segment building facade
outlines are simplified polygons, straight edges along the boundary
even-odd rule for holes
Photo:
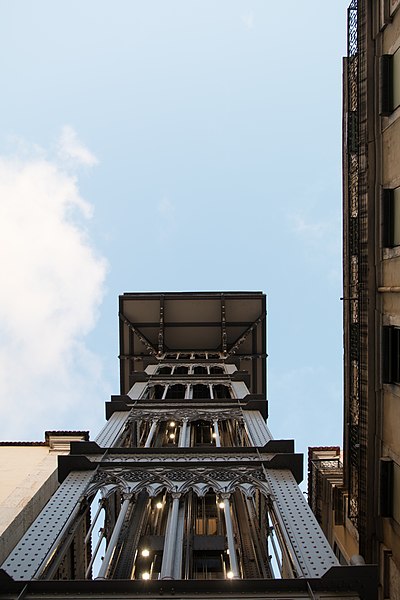
[[[379,598],[400,599],[400,292],[400,0],[352,0],[348,10],[348,54],[344,62],[343,148],[344,196],[343,211],[344,305],[344,444],[342,485],[331,486],[331,493],[336,499],[335,508],[339,528],[345,525],[342,514],[346,516],[350,538],[357,543],[359,552],[367,562],[379,564]],[[324,507],[329,512],[329,503]]]
[[[59,458],[60,487],[0,567],[1,597],[14,598],[46,595],[129,598],[160,597],[213,597],[274,598],[350,598],[374,598],[375,569],[368,566],[340,566],[298,486],[302,478],[302,456],[295,453],[293,440],[274,440],[266,424],[268,409],[266,394],[266,296],[259,292],[126,294],[120,296],[120,363],[121,393],[106,403],[107,423],[95,440],[72,443],[70,455]]]
[[[47,431],[43,442],[0,442],[0,565],[36,518],[58,486],[57,469],[57,459],[60,454],[69,454],[71,441],[81,441],[89,439],[88,432],[64,431]]]

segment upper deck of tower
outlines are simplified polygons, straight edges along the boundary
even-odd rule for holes
[[[149,363],[163,360],[167,354],[185,351],[189,356],[189,360],[196,360],[194,352],[214,353],[213,359],[235,364],[240,371],[247,371],[249,375],[249,389],[251,393],[266,395],[266,295],[261,292],[199,292],[125,293],[119,297],[120,337],[120,364],[121,394],[126,394],[130,387],[132,372],[142,371]],[[208,354],[203,357],[204,361],[210,358]]]

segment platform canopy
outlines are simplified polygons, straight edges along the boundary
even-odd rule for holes
[[[250,388],[253,393],[266,395],[266,296],[261,292],[168,292],[166,293],[124,293],[119,299],[120,337],[121,393],[127,393],[130,372],[143,370],[147,363],[159,360],[167,353],[182,352],[207,352],[222,353],[228,361],[236,362],[238,369],[248,371],[251,379]]]

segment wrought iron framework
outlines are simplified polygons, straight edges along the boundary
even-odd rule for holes
[[[348,431],[347,436],[347,479],[349,491],[349,517],[358,529],[365,520],[364,500],[366,493],[365,468],[367,424],[366,416],[367,388],[367,273],[367,207],[366,162],[367,143],[366,130],[366,77],[365,70],[366,64],[364,40],[362,36],[365,8],[364,3],[360,0],[352,0],[348,10],[347,100],[346,112],[347,121],[347,230],[344,237],[346,246],[348,287],[345,291],[344,310],[347,315],[348,328],[345,332],[348,373],[348,387],[346,393]]]
[[[340,589],[357,590],[366,571],[357,567],[357,578],[345,585],[337,559],[324,536],[298,485],[301,478],[302,457],[294,453],[293,440],[272,440],[260,404],[267,400],[250,393],[243,374],[231,363],[225,369],[227,380],[239,390],[234,397],[193,401],[189,393],[177,403],[165,396],[155,404],[142,390],[152,385],[150,365],[141,369],[128,394],[113,398],[117,407],[95,441],[76,443],[69,456],[61,457],[59,475],[63,481],[56,493],[4,562],[1,575],[13,593],[21,582],[30,590],[33,581],[47,583],[50,596],[55,589],[60,598],[64,592],[62,580],[75,581],[75,595],[99,597],[110,591],[114,594],[122,580],[130,580],[130,594],[140,596],[176,593],[169,585],[172,579],[181,590],[184,581],[193,581],[189,598],[198,594],[197,580],[212,579],[216,586],[203,588],[236,599],[241,587],[218,586],[222,579],[232,579],[233,584],[246,580],[270,582],[267,593],[292,589],[294,599],[303,581],[307,580],[307,593],[320,589],[329,590],[335,598]],[[131,332],[138,327],[121,313],[121,321]],[[150,357],[154,355],[154,348],[144,337],[142,342]],[[207,346],[198,360],[207,366]],[[221,363],[230,361],[221,344]],[[188,373],[188,380],[199,381],[199,373]],[[172,357],[158,357],[160,365],[169,363]],[[254,597],[254,590],[249,586],[244,597]],[[208,371],[203,382],[214,383],[212,376]],[[221,336],[225,316],[221,303]],[[116,581],[116,587],[107,586]]]

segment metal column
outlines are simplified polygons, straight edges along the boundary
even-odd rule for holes
[[[149,448],[152,442],[158,423],[158,420],[153,420],[155,421],[152,421],[151,427],[145,443],[145,448]]]
[[[172,493],[173,502],[170,510],[167,530],[164,543],[164,547],[160,578],[163,579],[173,579],[174,565],[174,554],[176,543],[179,508],[180,493]]]
[[[218,424],[218,419],[215,419],[213,422],[213,426],[214,430],[216,447],[221,447],[221,443]]]
[[[106,552],[100,569],[97,578],[98,579],[106,578],[113,554],[119,538],[121,531],[131,500],[131,494],[125,495],[124,500],[119,513],[117,521],[115,525],[109,542],[107,546]]]
[[[223,494],[222,496],[224,504],[224,514],[226,529],[229,554],[230,565],[233,576],[232,578],[236,579],[240,578],[239,567],[236,552],[234,536],[232,520],[230,510],[229,494]]]
[[[186,438],[187,434],[188,422],[188,418],[184,418],[183,421],[180,431],[179,436],[179,442],[178,447],[186,447],[187,445]]]

